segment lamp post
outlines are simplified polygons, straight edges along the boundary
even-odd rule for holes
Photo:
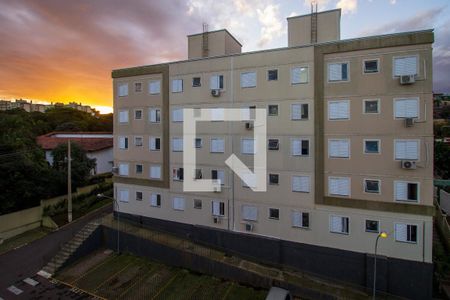
[[[387,238],[388,236],[388,234],[387,233],[382,231],[382,232],[379,233],[376,239],[375,245],[374,258],[374,270],[373,289],[373,300],[375,300],[376,296],[376,278],[377,256],[377,252],[378,242],[380,238]]]
[[[103,194],[99,194],[98,193],[97,198],[105,198],[113,200],[113,203],[116,205],[118,214],[117,215],[117,252],[119,255],[120,251],[120,236],[119,232],[120,218],[120,209],[118,201],[115,198],[107,196]]]

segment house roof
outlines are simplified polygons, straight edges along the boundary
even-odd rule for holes
[[[83,149],[88,152],[94,152],[113,147],[113,140],[111,132],[52,132],[47,134],[39,136],[36,139],[37,144],[45,150],[52,150],[60,144],[67,143],[69,139],[72,142],[76,143]],[[73,135],[76,137],[56,137],[61,134],[66,135]],[[111,137],[98,137],[99,134],[106,135],[111,135]],[[97,136],[95,137],[89,137],[89,135]]]

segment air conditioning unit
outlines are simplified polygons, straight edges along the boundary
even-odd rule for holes
[[[221,191],[221,187],[219,186],[214,186],[213,191],[213,192],[218,193],[222,192]]]
[[[414,119],[412,118],[405,118],[405,127],[412,127],[414,124]]]
[[[221,218],[217,216],[214,216],[213,219],[213,223],[216,224],[220,224],[221,222]]]
[[[253,231],[254,227],[253,224],[249,223],[246,223],[245,226],[245,230],[249,232]]]
[[[414,161],[403,160],[405,161],[401,161],[401,167],[404,169],[412,170],[416,169],[416,162]]]
[[[406,85],[415,83],[415,75],[403,75],[401,76],[400,77],[400,84],[402,85]]]
[[[114,174],[118,174],[119,172],[119,167],[112,167],[112,173]]]
[[[249,122],[247,122],[245,123],[245,127],[248,131],[249,130],[253,129],[254,125],[253,127],[253,123]]]
[[[211,95],[214,97],[219,97],[221,93],[220,89],[212,89],[211,91]]]

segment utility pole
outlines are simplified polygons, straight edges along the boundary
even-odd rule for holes
[[[71,144],[69,139],[68,141],[68,221],[69,223],[72,222],[72,198],[71,179]]]

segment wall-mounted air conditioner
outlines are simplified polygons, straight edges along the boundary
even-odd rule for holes
[[[414,124],[414,119],[412,118],[405,118],[405,127],[412,127]]]
[[[415,75],[401,75],[400,78],[400,84],[403,85],[407,85],[415,83]]]
[[[211,95],[214,97],[218,97],[222,94],[221,93],[220,89],[212,89],[211,91]]]
[[[245,230],[249,232],[253,231],[254,227],[253,224],[249,223],[246,223],[245,226]]]
[[[249,130],[253,129],[254,125],[252,124],[254,123],[248,122],[245,123],[245,127],[248,131]]]
[[[216,224],[220,224],[221,222],[221,218],[217,216],[214,216],[213,219],[213,223]]]
[[[401,166],[403,169],[412,170],[416,169],[416,162],[414,161],[405,160],[401,161]]]

